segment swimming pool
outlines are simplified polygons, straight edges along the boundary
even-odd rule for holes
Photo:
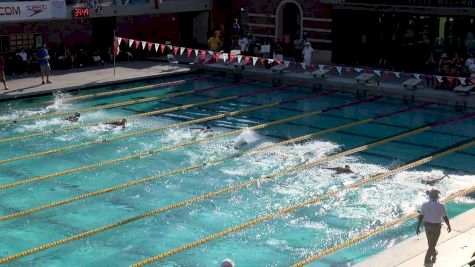
[[[192,74],[100,89],[0,103],[0,148],[2,152],[0,160],[1,257],[13,266],[128,266],[313,197],[354,184],[358,180],[382,173],[409,162],[473,140],[475,126],[471,111],[460,113],[451,108],[430,103],[404,104],[399,100],[376,97],[357,99],[352,95],[330,90],[315,91],[295,85],[279,86],[248,80],[233,80],[217,75]],[[217,266],[222,259],[231,258],[240,266],[287,266],[417,209],[426,198],[424,191],[431,187],[423,183],[423,177],[440,176],[444,171],[452,177],[438,182],[437,187],[446,195],[474,185],[474,147],[469,147],[413,168],[282,215],[258,223],[163,258],[153,263],[158,266]],[[380,235],[317,261],[311,266],[330,266],[358,262],[415,233],[412,220]],[[473,197],[467,196],[448,204],[449,215],[454,216],[475,206]],[[99,122],[119,119],[128,117],[128,126],[123,129]],[[355,173],[337,175],[331,168],[349,165]],[[78,124],[62,120],[80,110],[81,116]],[[207,125],[211,125],[213,132],[201,131]],[[373,145],[354,150],[367,144]]]

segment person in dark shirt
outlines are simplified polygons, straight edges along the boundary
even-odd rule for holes
[[[0,81],[2,81],[4,85],[4,89],[7,90],[8,90],[8,88],[6,84],[6,82],[4,70],[5,61],[2,55],[0,55]]]

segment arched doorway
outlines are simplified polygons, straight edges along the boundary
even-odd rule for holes
[[[275,18],[276,20],[275,27],[275,40],[283,40],[284,35],[287,34],[294,36],[298,32],[301,36],[302,34],[303,12],[302,8],[298,2],[294,0],[282,0],[279,4],[276,10],[276,14]]]

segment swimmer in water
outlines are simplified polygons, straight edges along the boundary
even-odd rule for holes
[[[347,174],[354,173],[350,168],[348,165],[343,166],[345,167],[339,167],[325,168],[327,169],[336,171],[336,174]]]
[[[237,140],[233,145],[233,148],[237,150],[238,150],[247,145],[248,143],[247,141],[240,139],[241,140]]]
[[[76,112],[74,115],[63,119],[65,121],[74,122],[78,122],[78,121],[80,117],[81,116],[79,112]]]
[[[122,127],[123,130],[126,126],[127,120],[128,119],[123,118],[123,119],[119,121],[115,121],[107,123],[106,124],[106,125],[110,125],[114,127],[112,128],[121,127]]]
[[[202,133],[203,133],[213,132],[213,130],[211,126],[212,125],[207,125],[206,127],[200,128],[190,128],[193,130],[198,130]]]
[[[428,176],[424,181],[423,179],[423,183],[427,185],[434,186],[437,182],[442,180],[447,177],[448,178],[450,178],[450,176],[445,174],[441,177]]]

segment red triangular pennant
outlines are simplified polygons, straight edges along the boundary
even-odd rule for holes
[[[135,40],[135,48],[138,49],[138,48],[141,43],[141,41],[137,40]]]
[[[153,46],[153,43],[149,43],[151,42],[147,43],[147,47],[149,52],[150,52]]]
[[[206,53],[208,53],[204,50],[201,51],[201,57],[203,61],[206,57]]]
[[[265,64],[266,58],[261,58],[259,59],[261,64],[264,65]]]
[[[250,56],[246,56],[244,59],[244,64],[248,64],[250,62],[251,58]]]
[[[175,47],[177,46],[173,47],[173,49],[175,56],[177,55],[179,48],[180,47]]]
[[[164,54],[164,51],[166,46],[164,44],[160,44],[161,53]]]
[[[191,48],[187,48],[187,57],[190,57],[192,53],[193,49]]]
[[[216,61],[220,60],[221,58],[221,53],[215,53],[215,57]]]

